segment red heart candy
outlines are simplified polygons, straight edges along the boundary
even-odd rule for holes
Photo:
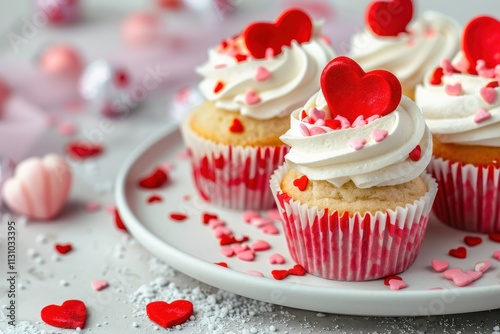
[[[139,181],[139,186],[146,189],[155,189],[163,186],[168,180],[168,176],[165,171],[159,168],[157,168],[153,173]]]
[[[242,133],[244,130],[244,128],[240,120],[236,118],[234,118],[232,123],[229,129],[230,132],[237,133]]]
[[[402,94],[402,89],[399,80],[390,72],[383,70],[377,70],[365,73],[361,67],[353,60],[347,57],[342,56],[331,60],[324,69],[321,76],[321,89],[334,118],[337,116],[342,116],[348,119],[352,124],[360,114],[366,119],[374,115],[383,116],[389,114],[397,108],[401,100]]]
[[[288,276],[289,275],[289,271],[287,270],[274,270],[271,272],[274,279],[278,280],[282,280]]]
[[[309,180],[307,176],[305,175],[304,175],[299,178],[294,180],[293,183],[293,185],[297,187],[300,191],[304,191],[307,187]]]
[[[307,273],[306,271],[301,265],[297,264],[292,268],[288,270],[288,272],[290,275],[303,276]]]
[[[153,195],[151,196],[147,199],[147,203],[152,204],[152,203],[161,202],[163,201],[163,198],[161,196],[157,195]]]
[[[215,214],[208,213],[204,212],[202,216],[202,223],[206,225],[207,224],[208,224],[211,219],[218,219],[218,216]]]
[[[492,241],[496,242],[500,242],[500,233],[491,233],[489,234],[488,235],[489,239]]]
[[[41,310],[41,319],[47,324],[55,327],[69,329],[84,328],[86,320],[86,306],[82,301],[78,300],[66,300],[61,306],[55,305],[49,305],[45,307]]]
[[[61,254],[65,254],[72,250],[72,245],[70,244],[56,244],[55,247],[56,251]]]
[[[170,328],[183,323],[190,319],[193,314],[193,305],[190,301],[186,300],[177,300],[170,303],[171,304],[162,301],[158,301],[152,302],[146,305],[146,311],[147,315],[152,321],[165,328]]]
[[[283,46],[290,46],[292,41],[295,40],[299,43],[309,42],[312,36],[313,26],[311,19],[306,13],[298,9],[289,9],[281,14],[277,19],[275,23],[258,22],[251,24],[244,30],[243,35],[247,49],[254,58],[259,59],[265,58],[267,49],[272,49],[275,56],[281,53]]]
[[[223,267],[228,268],[228,264],[225,262],[216,262],[215,264],[220,266]]]
[[[127,231],[127,229],[122,220],[117,210],[115,208],[114,210],[114,216],[115,226],[119,229],[126,231]]]
[[[466,258],[467,254],[467,251],[465,247],[459,247],[456,249],[451,249],[449,250],[449,254],[450,256],[462,259]]]
[[[478,60],[484,60],[486,67],[491,69],[496,67],[496,65],[500,64],[500,21],[492,17],[486,16],[479,16],[469,22],[464,30],[462,40],[462,49],[466,58],[469,63],[469,73],[473,74],[477,74],[476,67]]]
[[[482,239],[481,237],[469,236],[465,236],[464,239],[465,244],[472,247],[475,246],[480,245],[478,244],[482,243]]]
[[[430,83],[433,85],[440,85],[442,82],[442,78],[444,75],[444,71],[442,67],[437,67],[434,71],[430,79]]]
[[[96,156],[102,153],[103,147],[100,145],[83,142],[71,142],[66,147],[66,151],[72,158],[79,159],[84,159]]]
[[[171,213],[170,216],[171,219],[177,221],[183,221],[189,217],[185,214],[181,213]]]
[[[384,285],[386,286],[390,286],[390,281],[395,279],[396,280],[401,280],[402,282],[402,278],[400,276],[394,275],[392,276],[386,277],[384,280]]]
[[[409,154],[409,156],[410,160],[415,161],[416,161],[420,160],[421,156],[421,149],[420,145],[417,145]]]
[[[249,239],[249,237],[248,236],[244,236],[240,239],[239,240],[235,237],[231,235],[232,236],[230,236],[223,234],[219,240],[219,245],[222,246],[238,243],[242,243],[248,241]]]
[[[413,5],[411,0],[393,0],[391,1],[380,1],[372,2],[367,8],[365,15],[365,21],[374,34],[381,36],[397,36],[401,33],[406,31],[407,26],[413,18]]]

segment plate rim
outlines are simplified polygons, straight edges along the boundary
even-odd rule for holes
[[[177,270],[199,281],[217,288],[249,298],[269,303],[311,311],[359,316],[423,316],[466,313],[496,309],[484,306],[472,309],[453,308],[452,311],[433,314],[417,314],[403,311],[386,313],[380,304],[404,302],[408,299],[415,299],[424,304],[428,305],[437,299],[442,300],[442,291],[459,291],[456,300],[451,303],[459,303],[464,302],[479,294],[484,295],[494,292],[500,292],[500,285],[494,285],[478,287],[445,289],[447,290],[408,291],[358,290],[321,287],[293,282],[279,281],[266,277],[258,277],[242,272],[225,268],[188,254],[163,241],[141,223],[128,205],[125,189],[127,184],[127,178],[134,164],[153,146],[166,137],[173,135],[180,130],[178,122],[162,128],[148,138],[133,150],[123,163],[117,175],[115,186],[115,199],[117,208],[124,223],[132,236],[153,255],[158,257]],[[288,302],[281,302],[263,298],[256,298],[254,294],[244,292],[253,289],[261,289],[268,291],[267,295],[271,295],[273,291],[296,294],[295,298],[300,300],[302,296],[314,297],[320,295],[323,299],[325,293],[336,302],[351,301],[353,296],[357,298],[365,298],[365,304],[369,304],[370,299],[378,305],[367,309],[362,307],[357,312],[343,312],[341,306],[329,309],[309,307],[305,308],[296,301]],[[243,292],[232,287],[234,281],[246,287]],[[192,270],[192,265],[196,265],[199,269]],[[158,249],[162,254],[158,255]],[[495,307],[500,308],[500,304]]]

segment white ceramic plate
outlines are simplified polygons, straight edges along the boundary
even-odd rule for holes
[[[193,187],[189,162],[178,158],[184,149],[180,133],[176,128],[170,127],[153,136],[128,158],[118,176],[116,191],[117,206],[130,233],[153,254],[180,271],[207,284],[247,297],[285,306],[321,312],[356,315],[395,316],[410,316],[448,314],[479,311],[500,308],[500,262],[492,258],[493,251],[500,250],[500,244],[488,240],[487,236],[482,236],[483,242],[475,247],[467,247],[463,241],[464,236],[473,234],[452,230],[434,219],[430,221],[427,234],[419,256],[411,268],[400,276],[408,283],[408,288],[392,292],[381,280],[366,282],[343,282],[326,280],[311,275],[301,276],[290,276],[280,282],[272,278],[271,271],[275,269],[287,269],[295,265],[288,253],[283,233],[276,236],[264,234],[254,226],[242,222],[242,212],[221,209],[209,206],[198,198]],[[211,212],[219,215],[237,235],[248,235],[251,241],[264,240],[272,244],[272,249],[258,253],[253,262],[242,261],[235,257],[227,258],[220,253],[220,248],[211,228],[201,223],[202,212]],[[430,264],[433,259],[447,260],[451,267],[459,267],[465,270],[472,270],[478,261],[491,260],[494,264],[481,278],[467,287],[459,288],[440,274],[433,271]],[[156,191],[146,191],[137,186],[138,180],[164,162],[173,162],[176,168],[170,173],[171,181],[168,185]],[[448,250],[464,245],[469,253],[466,259],[459,259],[448,256]],[[276,253],[283,255],[287,262],[282,265],[269,265],[269,257]],[[168,216],[173,212],[182,212],[188,215],[188,219],[182,222],[174,222]],[[163,203],[148,204],[147,200],[153,193],[163,197]],[[266,277],[258,277],[245,273],[249,270],[256,270],[263,273]],[[220,266],[215,262],[227,262],[229,270]],[[190,200],[183,199],[184,195],[190,195]]]

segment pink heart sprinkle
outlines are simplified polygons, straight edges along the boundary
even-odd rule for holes
[[[91,287],[96,291],[100,291],[108,287],[109,285],[108,281],[104,280],[95,280],[91,282]]]
[[[231,247],[222,247],[220,251],[223,255],[227,257],[231,257],[234,256],[235,252]]]
[[[448,269],[449,265],[450,264],[446,261],[442,261],[435,259],[431,261],[432,267],[436,272],[442,272]]]
[[[273,225],[266,225],[261,228],[261,231],[266,234],[276,235],[280,233],[278,229]]]
[[[384,130],[374,129],[371,135],[373,140],[376,142],[380,142],[384,140],[388,135],[388,131]]]
[[[87,202],[85,206],[85,210],[88,212],[94,212],[100,209],[101,208],[101,204],[97,202],[91,201],[89,202]]]
[[[257,217],[252,219],[251,220],[251,224],[254,226],[258,227],[262,227],[266,225],[273,224],[274,222],[271,218],[265,217]]]
[[[274,50],[271,48],[267,48],[265,52],[265,57],[266,59],[270,59],[274,58]]]
[[[259,212],[250,210],[245,212],[242,217],[243,221],[247,223],[250,223],[253,218],[261,217]]]
[[[305,123],[309,124],[313,124],[314,122],[307,116],[305,117],[301,120]]]
[[[391,290],[399,290],[403,289],[407,287],[407,283],[402,280],[396,279],[393,279],[389,280],[389,286]]]
[[[378,115],[374,115],[370,116],[370,117],[366,119],[366,121],[368,124],[374,121],[375,120],[380,118],[380,116]]]
[[[446,270],[443,274],[444,278],[449,279],[453,279],[454,276],[458,275],[464,272],[459,268],[453,268]]]
[[[455,285],[459,287],[462,287],[467,285],[473,282],[482,276],[482,272],[480,271],[472,271],[470,270],[466,272],[464,272],[459,268],[452,268],[454,269],[449,269],[444,272],[443,274],[445,278],[452,280]]]
[[[214,228],[214,234],[216,238],[220,238],[224,235],[229,235],[233,234],[233,232],[232,230],[227,228],[223,226],[219,226],[219,227]]]
[[[314,122],[320,119],[323,120],[325,119],[326,113],[323,111],[316,108],[311,108],[309,111],[308,115],[313,121]]]
[[[326,130],[322,129],[324,128],[316,127],[317,126],[310,128],[309,131],[311,135],[312,136],[316,135],[320,135],[326,133]]]
[[[474,269],[476,271],[478,271],[483,273],[485,272],[491,267],[492,263],[491,261],[487,260],[486,261],[482,261],[475,264]]]
[[[76,126],[72,123],[67,121],[64,121],[58,125],[58,132],[63,136],[71,136],[75,134],[77,130]]]
[[[223,221],[215,218],[211,218],[210,220],[209,218],[208,224],[211,229],[215,229],[219,227],[223,227],[227,224]]]
[[[267,211],[267,215],[274,220],[281,221],[281,217],[279,211],[277,209],[274,209]]]
[[[426,37],[430,39],[431,38],[432,38],[437,35],[437,33],[436,29],[428,28],[426,28],[424,33]]]
[[[354,121],[352,124],[352,127],[362,126],[367,124],[367,123],[364,119],[363,115],[359,115]]]
[[[476,123],[480,123],[487,120],[491,118],[491,115],[489,111],[483,108],[479,108],[474,117],[474,122]]]
[[[351,126],[351,124],[348,119],[342,116],[338,115],[335,118],[335,120],[339,121],[341,124],[341,128],[343,129],[350,128]]]
[[[455,70],[449,59],[443,59],[441,62],[441,66],[445,75],[450,75],[454,73],[455,71]]]
[[[350,141],[348,144],[350,147],[357,151],[363,149],[366,143],[366,140],[364,139],[357,139]]]
[[[283,264],[285,263],[285,259],[282,255],[278,254],[273,254],[269,259],[269,263],[272,264]]]
[[[448,84],[444,86],[446,94],[450,95],[451,96],[460,96],[462,93],[462,87],[460,83],[459,83],[452,85]]]
[[[492,256],[497,260],[500,261],[500,251],[495,251]]]
[[[497,93],[495,89],[493,88],[488,87],[484,87],[480,89],[480,95],[486,103],[490,104],[491,105],[495,101],[497,97]]]
[[[259,240],[252,245],[252,249],[255,251],[263,251],[267,250],[271,248],[270,244],[265,241]]]
[[[247,92],[245,96],[245,103],[248,105],[253,105],[257,104],[261,101],[260,96],[259,98],[254,90],[251,90]]]
[[[246,273],[254,276],[260,277],[264,277],[263,273],[255,270],[250,270],[246,271]]]
[[[253,251],[251,250],[248,250],[237,253],[237,257],[241,260],[246,261],[252,261],[255,259],[255,255]]]
[[[299,128],[302,135],[305,136],[311,136],[310,132],[306,125],[302,124],[300,124]]]
[[[268,80],[271,76],[271,74],[266,68],[262,66],[258,66],[257,69],[256,75],[255,76],[255,80],[258,81],[264,81]]]
[[[230,245],[231,249],[236,253],[234,254],[238,254],[245,251],[249,250],[249,247],[246,245],[244,245],[237,243]]]
[[[326,124],[326,123],[323,119],[319,119],[315,121],[314,125],[319,126],[325,126]]]

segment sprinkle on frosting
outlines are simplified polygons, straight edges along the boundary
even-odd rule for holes
[[[254,90],[250,90],[246,93],[245,98],[245,103],[248,105],[254,105],[260,103],[261,99],[260,98]]]
[[[236,133],[240,133],[244,132],[244,128],[240,120],[236,118],[234,118],[231,125],[229,129],[230,132]]]
[[[255,78],[256,81],[265,81],[271,78],[271,74],[265,67],[261,66],[260,66],[256,68],[258,69],[257,70]]]
[[[442,67],[437,67],[433,72],[430,79],[430,83],[433,85],[440,85],[442,82],[442,78],[444,74],[444,71]]]
[[[214,93],[219,93],[224,87],[224,83],[222,81],[218,81],[216,84],[216,86],[214,88]]]
[[[422,146],[418,145],[409,153],[409,156],[410,160],[415,161],[416,161],[420,160],[422,153],[421,147]]]
[[[375,142],[380,142],[384,140],[388,135],[388,131],[385,130],[375,129],[372,132],[372,137]]]
[[[357,151],[363,149],[366,144],[366,140],[364,139],[356,139],[351,141],[347,144],[355,150]]]
[[[300,191],[304,191],[307,187],[309,180],[307,176],[305,175],[304,175],[299,178],[293,181],[293,185],[297,187]]]
[[[474,117],[474,122],[477,123],[481,123],[491,118],[491,113],[487,110],[483,108],[479,108],[481,109],[478,109]]]
[[[445,93],[451,96],[460,96],[462,92],[462,87],[460,83],[456,83],[458,84],[449,84],[445,85]]]
[[[495,89],[494,88],[486,87],[482,87],[480,90],[480,95],[483,100],[488,104],[490,105],[494,103],[497,97],[497,93]]]

